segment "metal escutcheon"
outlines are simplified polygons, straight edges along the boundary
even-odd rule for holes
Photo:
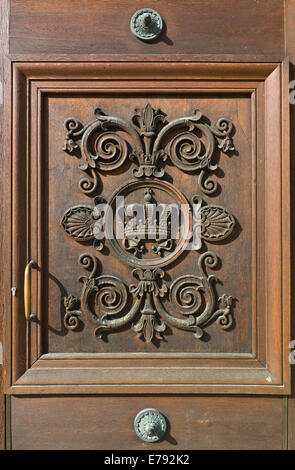
[[[148,408],[139,412],[136,416],[134,422],[134,429],[136,433],[139,438],[146,442],[156,442],[160,440],[164,435],[166,431],[167,426],[165,417],[156,409],[152,408]]]
[[[142,40],[146,41],[150,41],[155,39],[159,37],[163,29],[163,21],[161,15],[156,11],[152,9],[148,8],[144,8],[135,12],[132,17],[130,23],[130,28],[132,33],[137,37]]]

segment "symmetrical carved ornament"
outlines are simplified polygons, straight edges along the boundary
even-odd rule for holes
[[[217,169],[217,164],[212,161],[216,152],[216,147],[225,153],[234,149],[230,135],[232,130],[232,124],[227,118],[221,118],[212,126],[202,121],[202,113],[197,108],[191,116],[179,118],[169,123],[165,120],[167,115],[160,110],[154,110],[148,102],[144,109],[136,109],[131,123],[118,117],[107,116],[100,108],[94,110],[95,119],[84,126],[77,118],[69,118],[65,121],[66,137],[63,149],[70,153],[81,152],[82,162],[79,166],[81,170],[91,172],[92,180],[87,176],[79,181],[79,187],[85,194],[91,194],[98,189],[98,171],[105,172],[110,172],[122,166],[129,157],[137,167],[133,169],[133,173],[136,178],[147,177],[163,178],[164,174],[163,163],[169,158],[172,163],[180,169],[187,172],[199,172],[199,187],[206,194],[213,194],[217,188],[217,183],[212,177],[205,178],[205,170],[213,171]],[[217,138],[221,140],[217,142]]]
[[[96,196],[92,205],[77,205],[66,210],[62,217],[61,224],[66,233],[76,241],[90,243],[99,251],[103,249],[105,234],[111,248],[121,261],[133,268],[132,273],[137,282],[128,286],[118,277],[105,274],[97,275],[98,259],[88,251],[79,257],[79,264],[86,269],[92,268],[90,275],[81,277],[82,289],[80,299],[70,296],[64,299],[65,310],[64,323],[69,330],[77,328],[81,319],[86,316],[94,322],[96,336],[100,338],[104,334],[131,325],[134,331],[149,343],[155,338],[161,339],[168,325],[182,330],[191,331],[197,339],[203,337],[203,328],[216,319],[224,330],[232,325],[231,309],[233,298],[225,294],[217,298],[214,285],[217,280],[215,276],[206,272],[206,268],[216,268],[218,260],[213,250],[198,255],[198,273],[181,276],[168,284],[165,280],[164,267],[176,260],[192,241],[195,229],[199,230],[199,240],[216,243],[230,236],[235,226],[235,219],[227,209],[217,205],[205,204],[199,193],[190,201],[172,184],[164,179],[164,162],[168,159],[182,171],[199,172],[199,189],[206,194],[213,194],[217,186],[216,181],[211,178],[204,179],[205,170],[215,170],[218,166],[212,161],[217,147],[225,152],[234,149],[230,136],[232,125],[228,119],[220,118],[213,127],[203,122],[201,113],[198,109],[192,115],[167,123],[165,114],[147,104],[144,109],[136,109],[131,124],[120,118],[107,116],[99,109],[95,109],[95,120],[84,126],[75,118],[66,119],[66,140],[63,149],[71,153],[80,150],[82,159],[81,169],[92,174],[92,180],[88,175],[80,181],[79,185],[83,192],[90,195],[98,188],[98,172],[110,172],[120,167],[128,158],[134,162],[133,174],[135,178],[118,187],[108,201],[108,208],[104,217],[97,213],[95,206],[104,201],[102,197]],[[135,220],[125,207],[122,218],[113,217],[111,231],[116,224],[121,224],[122,238],[117,237],[116,232],[109,233],[108,211],[116,215],[115,202],[119,196],[123,196],[126,204],[135,200],[142,204],[142,218]],[[179,221],[179,233],[173,234],[173,220],[175,207]],[[200,225],[195,228],[193,211],[197,206]],[[161,201],[165,201],[165,209],[155,217],[153,211],[161,208]],[[196,243],[191,249],[200,250],[203,243]]]
[[[215,268],[218,260],[214,252],[209,251],[199,256],[198,265],[201,276],[185,275],[178,278],[168,286],[164,280],[165,273],[161,268],[149,269],[135,268],[132,275],[138,280],[137,284],[132,284],[128,287],[117,277],[109,275],[96,276],[98,263],[96,257],[90,253],[85,253],[80,256],[79,263],[86,268],[92,268],[89,276],[79,278],[83,285],[80,300],[71,296],[65,299],[66,313],[64,320],[66,328],[75,329],[79,323],[79,319],[86,315],[93,321],[96,326],[95,334],[100,337],[105,333],[119,329],[132,323],[133,330],[144,338],[148,343],[155,337],[160,340],[168,325],[182,330],[191,331],[197,339],[203,337],[203,328],[217,318],[220,325],[224,330],[232,326],[232,316],[230,312],[232,297],[224,294],[216,301],[214,289],[215,276],[206,274],[205,267]],[[126,309],[130,294],[133,302],[131,306]],[[169,302],[162,302],[166,298]]]
[[[135,182],[123,185],[110,200],[110,207],[116,196],[122,194],[127,195],[126,190],[127,185],[130,193],[134,193],[135,190],[143,188],[145,202],[144,207],[145,211],[143,220],[138,225],[134,225],[133,217],[125,214],[123,225],[124,238],[120,241],[115,238],[108,241],[120,259],[132,266],[162,266],[166,265],[175,259],[185,247],[190,240],[190,231],[183,232],[181,237],[176,240],[171,238],[171,212],[166,210],[161,213],[157,221],[151,220],[151,212],[149,208],[154,205],[152,188],[161,188],[164,192],[179,196],[175,200],[180,204],[187,201],[181,193],[169,183],[155,181],[151,182],[149,187],[145,186],[145,182]],[[66,233],[79,242],[92,242],[95,249],[101,251],[104,245],[104,234],[107,229],[101,216],[96,213],[95,205],[104,199],[98,196],[94,200],[93,207],[86,205],[77,205],[70,208],[63,215],[61,223]],[[235,220],[231,213],[222,206],[212,205],[206,205],[200,208],[200,239],[209,242],[216,242],[221,241],[230,236],[235,226]],[[188,221],[188,229],[192,227],[192,213],[188,210],[184,215]],[[156,254],[156,257],[150,257],[144,243],[150,240],[154,241],[150,248],[150,254]],[[199,196],[194,196],[192,201],[201,207],[204,200]],[[143,251],[147,253],[144,257]],[[131,235],[135,232],[136,236]],[[199,246],[194,249],[202,248]]]

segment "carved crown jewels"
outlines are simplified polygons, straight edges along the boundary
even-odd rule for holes
[[[126,222],[124,226],[124,234],[126,238],[132,237],[135,232],[139,237],[145,238],[152,237],[155,239],[164,239],[170,236],[170,224],[171,212],[168,208],[161,213],[158,220],[154,218],[153,192],[151,188],[147,187],[144,191],[144,205],[143,218],[138,220],[139,222],[136,226],[135,221],[133,216],[126,214]]]
[[[66,210],[60,223],[68,235],[79,242],[92,243],[97,250],[103,250],[104,238],[108,238],[110,246],[120,260],[133,268],[133,275],[139,282],[128,287],[118,277],[104,274],[97,276],[97,259],[91,252],[80,255],[79,264],[85,268],[92,268],[89,277],[81,277],[82,293],[79,299],[71,295],[64,300],[65,309],[64,324],[69,329],[75,329],[86,314],[95,324],[97,337],[131,324],[133,330],[150,343],[154,338],[161,339],[167,325],[180,329],[193,332],[196,338],[203,337],[203,328],[216,319],[224,330],[232,325],[231,309],[233,298],[224,294],[216,300],[214,285],[217,277],[206,274],[206,268],[216,268],[218,260],[216,255],[212,250],[199,255],[198,266],[200,275],[183,275],[167,285],[163,268],[180,256],[190,243],[190,250],[201,250],[203,240],[210,243],[221,241],[231,235],[235,225],[235,219],[227,209],[217,205],[206,205],[198,193],[190,203],[181,192],[165,179],[165,163],[168,159],[181,171],[199,173],[198,186],[203,193],[213,195],[217,188],[217,182],[205,172],[217,170],[217,163],[213,161],[217,148],[225,153],[234,149],[231,138],[232,123],[227,119],[221,118],[212,126],[202,120],[202,114],[198,109],[190,116],[167,122],[165,113],[147,103],[143,109],[136,109],[131,123],[118,117],[106,116],[100,108],[95,109],[95,119],[86,125],[74,118],[65,120],[66,138],[63,150],[83,157],[79,167],[87,175],[79,181],[79,188],[88,196],[97,192],[100,172],[112,172],[131,160],[135,166],[132,170],[135,180],[128,181],[115,191],[108,202],[108,207],[103,214],[98,212],[96,206],[105,200],[99,196],[94,197],[93,205],[77,205]],[[105,225],[111,213],[114,225],[121,227],[121,236],[107,236],[110,228]],[[118,196],[123,196],[126,204],[120,218],[115,208],[115,202]],[[133,213],[134,199],[141,203],[141,216],[135,218]],[[176,233],[173,224],[176,219],[178,223]],[[199,237],[196,242],[194,236],[197,231]]]

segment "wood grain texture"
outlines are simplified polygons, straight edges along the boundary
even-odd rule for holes
[[[30,159],[28,198],[29,208],[27,256],[22,246],[21,226],[13,235],[14,247],[18,255],[14,259],[14,273],[21,273],[28,256],[36,258],[41,271],[32,275],[40,279],[32,290],[38,315],[44,326],[32,325],[32,363],[43,353],[77,352],[92,353],[129,353],[144,352],[157,357],[159,352],[164,353],[161,370],[162,384],[175,383],[168,367],[172,353],[183,353],[183,357],[178,359],[178,367],[187,367],[179,376],[181,383],[186,385],[186,393],[191,392],[194,383],[198,384],[198,391],[204,391],[205,384],[217,385],[216,389],[210,387],[210,393],[221,391],[229,393],[233,384],[237,386],[235,392],[288,393],[288,374],[283,375],[280,356],[288,371],[286,352],[281,346],[280,283],[281,241],[281,175],[279,154],[281,146],[281,92],[282,66],[277,64],[231,64],[125,63],[96,63],[79,64],[51,63],[18,64],[14,66],[16,82],[14,92],[15,115],[19,118],[14,120],[15,227],[22,223],[18,213],[25,214],[25,200],[23,196],[24,175],[18,169],[19,149],[26,146],[24,139],[26,131],[23,110],[26,106],[31,110]],[[119,116],[132,116],[135,107],[144,106],[148,99],[156,108],[165,103],[165,109],[174,120],[181,114],[188,115],[195,107],[201,107],[207,116],[216,118],[224,113],[236,123],[235,138],[239,148],[240,159],[219,157],[223,172],[217,199],[221,205],[232,208],[243,230],[229,243],[222,243],[216,247],[225,267],[223,282],[239,300],[236,327],[226,336],[217,331],[217,325],[213,324],[206,342],[198,344],[184,332],[170,333],[168,341],[154,350],[147,347],[127,329],[111,337],[109,341],[99,343],[87,325],[79,332],[66,332],[61,326],[61,295],[68,290],[78,296],[77,279],[82,274],[77,262],[81,249],[76,243],[65,236],[58,223],[66,208],[80,201],[90,202],[88,196],[82,194],[77,186],[81,173],[74,160],[62,150],[64,135],[63,123],[65,118],[73,114],[86,123],[98,102],[100,106]],[[104,385],[100,392],[115,390],[115,385],[129,382],[136,386],[156,383],[160,375],[143,368],[136,376],[123,357],[120,366],[127,365],[114,374],[115,380],[106,369],[95,378],[80,369],[79,374],[82,385]],[[27,393],[30,385],[38,387],[46,385],[69,386],[78,385],[75,369],[54,368],[44,376],[44,364],[36,364],[18,381],[13,393]],[[21,322],[14,321],[14,381],[23,374],[24,343]],[[191,199],[195,189],[191,177],[170,165],[169,173],[175,184]],[[126,166],[125,171],[112,175],[101,175],[103,191],[108,199],[116,187],[130,177]],[[117,260],[109,250],[104,272],[113,275],[121,274],[131,283],[130,270]],[[191,257],[187,257],[180,263],[173,263],[171,278],[192,271]],[[208,380],[198,365],[203,353],[209,354]],[[14,319],[22,317],[22,305],[14,299]],[[265,315],[265,272],[268,277],[268,311]],[[288,298],[284,305],[284,322],[288,323]],[[274,255],[279,270],[273,272],[270,261]],[[27,103],[23,102],[29,78],[31,80]],[[245,354],[251,355],[257,362],[251,371],[251,365]],[[217,360],[224,370],[215,370],[212,360]],[[288,231],[288,205],[283,225]],[[289,124],[284,122],[284,143]],[[115,365],[115,357],[109,357],[109,366]],[[242,198],[235,198],[237,184]],[[283,253],[288,266],[288,247]],[[68,268],[69,261],[75,272],[74,277]],[[259,313],[257,326],[255,312],[257,303]],[[237,362],[240,354],[244,364],[244,368]],[[46,289],[40,290],[42,276]],[[256,256],[259,268],[256,282]],[[267,241],[267,259],[265,255],[265,241]],[[72,82],[73,77],[85,80]],[[282,161],[288,161],[287,152]],[[265,184],[271,178],[272,186]],[[266,335],[266,318],[268,331],[272,333]],[[265,335],[269,342],[266,349]],[[273,341],[273,332],[278,333]]]
[[[0,191],[0,204],[2,208],[0,215],[0,236],[1,240],[0,247],[0,300],[0,346],[1,350],[0,373],[0,449],[4,448],[5,425],[4,420],[5,413],[4,392],[9,376],[8,358],[10,345],[8,341],[6,315],[9,311],[10,299],[10,249],[9,245],[10,231],[10,168],[8,154],[6,150],[8,125],[8,121],[5,117],[4,102],[4,98],[5,56],[8,51],[8,1],[4,0],[0,5],[0,172],[1,176]]]
[[[274,72],[266,87],[268,94],[266,110],[269,115],[276,107],[276,116],[267,122],[267,140],[264,134],[264,112],[250,114],[252,137],[257,133],[257,148],[253,137],[250,148],[259,155],[258,176],[258,200],[263,208],[263,196],[266,188],[268,227],[272,231],[271,215],[282,211],[283,230],[281,235],[277,217],[272,235],[267,241],[269,256],[263,257],[264,239],[258,243],[258,283],[263,284],[266,271],[273,288],[267,294],[274,297],[273,320],[267,331],[270,346],[266,350],[264,333],[249,350],[249,339],[241,334],[231,359],[237,384],[242,378],[238,367],[246,360],[249,366],[248,380],[254,377],[261,393],[269,393],[271,387],[262,384],[255,357],[258,353],[264,382],[269,379],[265,367],[267,361],[271,365],[274,382],[289,381],[288,351],[290,282],[289,263],[289,154],[287,88],[289,67],[287,63],[275,70],[287,52],[291,60],[291,79],[295,79],[295,0],[219,0],[175,2],[171,0],[152,1],[148,6],[157,9],[163,16],[166,26],[163,38],[152,44],[145,44],[134,38],[129,31],[129,18],[143,4],[138,0],[131,2],[115,0],[110,8],[110,1],[84,0],[82,10],[80,1],[34,0],[2,0],[2,49],[21,64],[15,67],[14,98],[14,135],[13,146],[14,170],[13,282],[21,293],[23,270],[27,256],[34,252],[41,258],[47,242],[42,247],[38,240],[44,233],[29,231],[35,216],[42,217],[42,204],[49,201],[48,195],[36,197],[49,173],[33,165],[30,180],[26,176],[31,168],[24,163],[31,150],[29,142],[33,142],[32,153],[45,154],[45,164],[51,163],[50,169],[58,175],[59,160],[50,160],[51,155],[60,156],[60,149],[55,147],[54,134],[59,132],[59,121],[69,102],[86,120],[90,117],[85,110],[103,86],[105,103],[118,100],[118,106],[123,114],[129,109],[119,91],[106,91],[118,72],[126,85],[129,78],[132,98],[136,80],[146,78],[146,88],[138,95],[143,101],[155,79],[166,79],[167,67],[165,63],[179,61],[173,67],[175,80],[186,80],[187,91],[179,93],[179,100],[193,100],[188,89],[194,87],[195,71],[193,61],[213,61],[200,68],[200,78],[209,84],[205,101],[211,103],[229,99],[228,89],[216,96],[216,91],[225,79],[232,80],[231,93],[237,94],[241,79],[248,82],[246,90],[259,110],[264,109],[264,77]],[[169,419],[168,438],[152,449],[279,449],[283,446],[295,450],[295,417],[294,392],[288,403],[288,436],[281,397],[203,396],[176,396],[183,385],[175,383],[174,396],[166,396],[165,383],[157,385],[157,391],[164,396],[153,396],[153,390],[145,391],[145,378],[140,389],[129,385],[130,381],[136,384],[136,369],[130,375],[123,370],[120,377],[110,374],[105,364],[109,359],[104,354],[95,366],[96,374],[92,375],[92,357],[75,357],[77,338],[61,335],[56,342],[53,332],[32,326],[30,352],[26,350],[21,296],[13,299],[13,332],[12,352],[16,385],[9,390],[11,365],[8,340],[5,349],[5,376],[0,391],[20,395],[12,397],[12,444],[14,449],[113,449],[149,449],[148,445],[138,440],[132,428],[133,417],[141,408],[152,406],[159,408]],[[10,338],[10,295],[11,279],[7,269],[10,264],[10,164],[6,164],[10,157],[10,61],[6,61],[7,77],[6,89],[5,140],[1,148],[1,196],[0,229],[3,234],[0,249],[0,287],[1,291],[0,318],[0,337]],[[249,138],[249,112],[241,112],[243,100],[236,106],[228,103],[228,110],[238,116],[245,134],[245,143]],[[265,295],[258,295],[257,303],[257,331],[265,331]],[[34,272],[32,281],[33,291],[37,293],[33,306],[42,305],[43,288]],[[213,359],[212,380],[225,382],[219,370],[214,377],[214,365],[225,365],[226,357],[222,352]],[[111,359],[113,365],[121,370],[122,364],[135,364],[128,352],[126,357]],[[279,190],[274,172],[279,172],[284,190],[281,200],[270,191],[273,187]],[[46,355],[22,376],[26,368],[25,355],[31,363],[48,350],[52,353]],[[291,165],[291,215],[295,201],[294,169]],[[39,136],[46,134],[47,126],[51,129],[51,151],[46,153],[46,141]],[[152,370],[155,360],[146,352],[146,357],[137,358],[138,363],[143,362]],[[3,444],[3,400],[0,404],[0,449]],[[229,260],[224,249],[224,265],[218,275],[226,270],[230,287]],[[97,390],[92,383],[99,381],[101,366],[106,388]],[[29,102],[31,107],[31,133],[26,135],[27,110]],[[176,362],[163,354],[156,359],[158,364],[165,361],[168,368]],[[87,97],[81,106],[77,104],[82,97],[81,91],[75,87],[80,79]],[[128,381],[119,391],[130,396],[115,396],[118,379]],[[263,164],[265,152],[272,170],[265,179]],[[279,270],[269,269],[282,253],[283,257]],[[26,216],[24,208],[27,199],[33,201],[30,214]],[[57,113],[48,126],[46,118],[56,105]],[[171,89],[164,98],[169,103],[176,82],[166,86]],[[281,76],[283,107],[276,91]],[[246,252],[237,253],[241,273]],[[60,292],[53,287],[52,311]],[[280,114],[283,124],[282,140],[277,132]],[[282,369],[274,358],[282,353],[284,357]],[[94,347],[84,340],[78,340],[78,347]],[[58,335],[58,316],[54,312],[52,317]],[[291,131],[291,153],[295,147],[295,134]],[[67,85],[61,94],[57,77]],[[271,393],[288,393],[289,389],[276,388]],[[220,62],[219,75],[210,83],[216,72],[216,61]],[[291,129],[295,124],[294,109],[291,105]],[[147,61],[145,70],[135,63],[126,62]],[[209,359],[205,354],[198,359],[201,366]],[[284,310],[284,321],[280,323],[281,299]],[[226,384],[222,391],[231,394],[232,386]],[[259,221],[263,230],[265,220],[261,210]],[[186,372],[179,373],[180,381],[187,381]],[[232,165],[232,160],[226,168],[223,184]],[[88,393],[104,393],[110,396],[87,396]],[[94,79],[101,80],[95,91],[92,87]],[[236,393],[248,391],[241,385],[235,389]],[[278,163],[280,152],[284,156],[282,168]],[[31,91],[35,96],[30,102],[25,100]],[[118,63],[110,67],[107,62],[112,58]],[[272,143],[272,148],[264,149],[266,140]],[[280,245],[272,257],[273,243]],[[162,382],[168,381],[172,370],[168,371]],[[232,191],[228,203],[235,200],[236,194]],[[31,187],[25,194],[22,190],[29,182]],[[291,338],[295,338],[295,325],[293,321]],[[89,62],[100,57],[103,64]],[[205,384],[199,393],[209,393]],[[0,104],[0,124],[4,116]],[[73,395],[45,396],[49,393]],[[231,348],[230,341],[225,341],[223,346]],[[62,351],[73,351],[58,355],[60,345]],[[77,362],[86,369],[78,371]],[[258,62],[262,64],[249,65],[244,62]],[[252,310],[256,305],[256,299],[252,298]],[[195,393],[188,385],[186,393]],[[183,186],[187,185],[189,179],[183,178]],[[68,252],[75,253],[74,243]],[[290,256],[295,259],[294,245]],[[158,71],[153,77],[149,69]],[[261,126],[254,126],[256,117]],[[193,353],[186,353],[189,362]],[[243,217],[249,215],[245,206]],[[11,16],[8,22],[8,2]],[[256,281],[252,275],[252,290]],[[241,192],[245,201],[245,187]],[[256,208],[253,197],[252,212]],[[256,181],[254,168],[251,176]],[[237,66],[229,62],[241,62]],[[292,225],[292,240],[295,233]]]
[[[285,0],[285,7],[286,41],[286,55],[288,55],[290,59],[290,85],[293,81],[293,86],[289,89],[290,94],[294,91],[295,69],[295,32],[293,27],[295,18],[295,0]],[[294,313],[295,305],[294,287],[295,273],[295,242],[295,227],[293,214],[295,209],[295,168],[294,159],[290,158],[290,177],[291,187],[290,191],[291,219],[291,261],[291,283],[292,289],[291,294],[291,304],[292,312]],[[288,399],[287,410],[287,435],[285,438],[286,447],[291,450],[295,450],[295,391],[294,387],[295,373],[295,365],[292,365],[292,379],[292,393]],[[291,104],[289,109],[290,113],[290,154],[293,155],[295,148],[295,135],[294,131],[295,127],[295,105]],[[291,333],[292,341],[295,337],[295,327],[294,314],[292,316]]]
[[[161,449],[204,450],[228,449],[233,450],[262,449],[282,449],[282,407],[280,398],[222,397],[188,396],[184,397],[152,396],[136,396],[96,397],[79,396],[73,397],[12,397],[12,449],[76,449],[157,450]],[[133,429],[133,421],[139,411],[147,407],[157,408],[168,419],[168,431],[162,442],[150,444],[139,440]]]
[[[72,55],[79,54],[146,54],[150,55],[157,54],[215,54],[226,55],[226,54],[275,56],[282,55],[284,51],[284,3],[280,0],[252,0],[247,2],[232,0],[216,0],[202,1],[188,0],[179,3],[172,0],[151,0],[148,6],[157,10],[163,17],[165,24],[165,33],[158,41],[148,45],[134,37],[130,31],[129,24],[131,17],[135,11],[144,6],[141,0],[125,1],[117,0],[112,2],[111,7],[108,0],[83,0],[83,9],[79,0],[52,1],[42,0],[11,0],[10,42],[10,54],[65,54]]]

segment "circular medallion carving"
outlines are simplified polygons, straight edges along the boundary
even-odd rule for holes
[[[162,31],[163,27],[163,21],[159,13],[152,9],[148,8],[144,8],[135,12],[131,19],[130,24],[130,28],[132,33],[141,40],[150,41],[159,37]]]
[[[190,240],[192,228],[192,215],[187,199],[176,187],[166,181],[152,180],[132,180],[119,188],[111,197],[106,215],[106,237],[115,253],[122,261],[133,267],[150,268],[165,266],[171,263],[183,252]]]

